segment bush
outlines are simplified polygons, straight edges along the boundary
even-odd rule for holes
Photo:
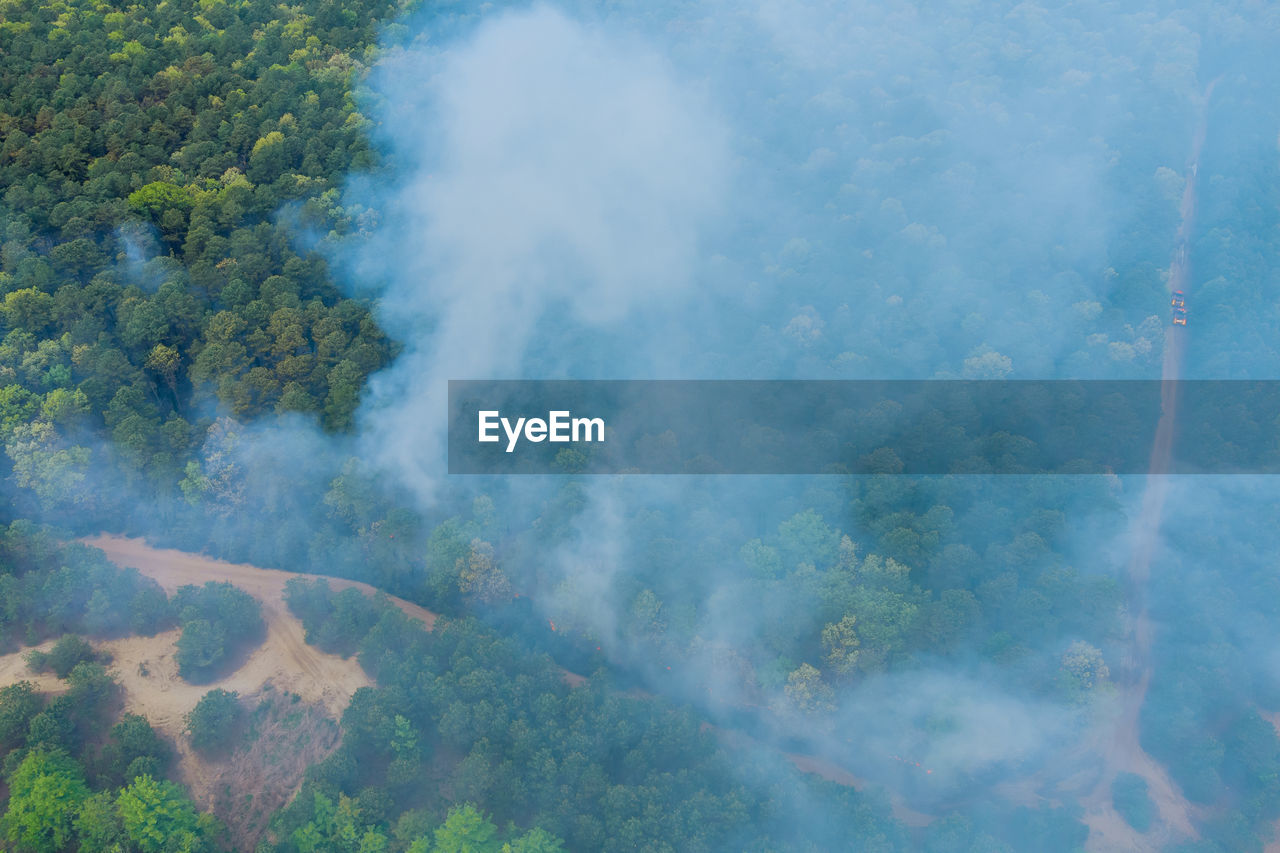
[[[286,583],[285,600],[290,610],[303,624],[306,642],[315,645],[325,651],[347,657],[356,652],[360,643],[378,621],[387,607],[384,601],[367,595],[352,587],[334,594],[325,580],[308,581],[295,577]]]
[[[122,786],[143,775],[162,777],[167,770],[172,756],[172,749],[155,731],[145,717],[127,712],[112,728],[108,742],[104,745],[98,761],[98,776],[110,787]]]
[[[16,749],[25,744],[31,720],[42,711],[44,704],[44,697],[36,691],[32,682],[23,681],[0,688],[0,754]]]
[[[285,583],[284,599],[291,613],[302,622],[308,642],[314,642],[314,636],[333,610],[333,594],[327,582],[321,579],[309,581],[304,578],[293,578]]]
[[[200,587],[188,585],[179,589],[173,601],[183,628],[177,647],[176,658],[182,678],[192,681],[210,678],[237,655],[261,643],[265,627],[259,603],[252,596],[229,583],[211,581]]]
[[[238,692],[215,689],[208,692],[185,717],[186,729],[193,748],[208,756],[222,755],[230,752],[237,731],[245,719],[245,712],[238,699]]]
[[[49,652],[32,651],[26,657],[28,665],[34,672],[53,671],[58,678],[65,679],[80,662],[109,662],[109,656],[99,655],[87,641],[77,635],[69,634],[59,639]]]
[[[7,528],[0,526],[0,642],[18,640],[32,645],[48,638],[72,633],[97,637],[120,636],[130,633],[152,634],[173,624],[173,612],[166,594],[155,581],[142,576],[136,569],[119,567],[108,561],[102,551],[77,543],[62,544],[48,529],[17,521]],[[36,656],[36,667],[50,666]]]

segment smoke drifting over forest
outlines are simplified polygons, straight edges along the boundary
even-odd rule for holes
[[[368,430],[367,451],[394,471],[412,471],[411,486],[421,491],[440,471],[440,432],[446,380],[468,376],[522,376],[539,328],[612,330],[655,308],[663,317],[687,304],[682,294],[693,286],[699,243],[713,216],[722,214],[731,159],[724,126],[660,55],[637,40],[573,22],[557,12],[544,8],[485,23],[466,43],[439,55],[413,47],[386,60],[373,79],[382,113],[381,130],[397,167],[393,190],[369,203],[380,212],[380,228],[358,254],[352,275],[387,284],[380,298],[382,320],[407,346],[396,367],[373,382],[362,422]],[[595,362],[594,372],[618,375],[617,352],[577,352],[571,338],[543,341],[545,368],[563,375]]]
[[[0,367],[47,396],[2,398],[16,518],[44,518],[80,532],[127,531],[239,561],[355,578],[513,642],[439,653],[431,678],[462,661],[542,656],[590,681],[592,701],[649,700],[667,728],[713,736],[735,757],[714,802],[747,802],[716,838],[724,849],[747,849],[762,826],[783,849],[988,850],[1260,850],[1280,813],[1280,663],[1276,654],[1274,484],[1264,477],[1177,479],[1155,519],[1143,518],[1147,476],[449,477],[444,463],[448,379],[1160,379],[1169,340],[1184,341],[1188,378],[1280,376],[1274,258],[1280,247],[1280,108],[1275,101],[1280,12],[1260,4],[993,4],[762,2],[426,5],[390,15],[373,43],[308,58],[300,45],[298,104],[242,135],[241,167],[176,151],[127,197],[132,223],[114,229],[100,273],[129,298],[109,307],[119,354],[95,342],[107,332],[68,318],[93,301],[4,300],[7,332]],[[439,772],[482,801],[497,789],[515,725],[435,720],[456,711],[430,706],[419,721],[423,755],[467,758]],[[660,761],[609,754],[571,784],[633,791],[632,762],[683,779],[693,735]],[[45,287],[24,230],[6,224],[4,291]],[[298,123],[341,136],[348,147],[328,185]],[[785,754],[826,762],[844,787],[801,787]],[[573,849],[591,849],[604,832],[578,813],[555,814]],[[392,788],[389,752],[333,786]],[[1170,326],[1171,275],[1186,252],[1188,327]],[[361,653],[385,670],[372,681],[418,684],[416,671]],[[387,659],[404,652],[369,622],[344,650],[372,636]],[[114,371],[136,376],[128,390],[98,380]],[[1139,543],[1153,543],[1150,565],[1134,572]],[[339,118],[307,118],[312,96]],[[1232,412],[1212,441],[1230,447]],[[556,760],[573,769],[574,742]]]
[[[951,378],[1157,377],[1164,332],[1161,276],[1172,250],[1186,160],[1204,89],[1198,28],[1218,26],[1196,16],[1019,6],[983,13],[961,6],[924,9],[904,3],[577,9],[536,5],[440,25],[428,11],[395,32],[366,92],[390,172],[349,183],[347,209],[370,211],[368,231],[329,247],[354,288],[377,293],[380,321],[405,348],[393,366],[372,378],[359,417],[359,452],[431,508],[441,494],[444,388],[447,378]],[[759,640],[817,602],[747,577],[738,547],[804,507],[825,507],[821,541],[838,528],[870,552],[883,533],[842,517],[859,489],[742,479],[731,486],[591,481],[560,541],[522,574],[542,614],[600,641],[610,659],[693,697],[709,683],[725,708],[780,694],[784,675],[759,685],[779,644]],[[785,712],[770,724],[776,736],[900,783],[907,774],[885,757],[929,769],[936,786],[915,792],[920,802],[953,798],[964,780],[1066,775],[1078,764],[1088,721],[1040,682],[1081,639],[1122,668],[1122,625],[1057,611],[1011,667],[991,662],[990,637],[1002,637],[997,610],[941,657],[835,684],[836,722],[823,728]],[[954,565],[974,558],[1067,573],[1114,604],[1132,534],[1122,517],[1136,512],[1142,478],[1108,485],[1057,486],[1048,533],[1024,533],[1005,546],[977,533],[925,566],[898,555],[912,569],[858,611],[930,608],[906,587],[982,583]],[[990,511],[1044,491],[1029,481],[972,487],[978,507],[929,533],[962,530]],[[698,550],[698,559],[652,560],[652,533],[636,520],[703,514],[712,534],[678,523],[661,538]],[[553,485],[478,484],[513,506],[547,499]],[[826,572],[810,541],[794,547],[799,564]],[[917,511],[950,506],[935,495]],[[681,657],[673,678],[663,663]]]

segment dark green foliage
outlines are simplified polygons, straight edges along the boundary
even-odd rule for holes
[[[264,636],[265,626],[258,600],[227,582],[209,581],[202,587],[188,585],[179,589],[172,601],[183,629],[177,644],[176,658],[180,674],[188,680],[197,681],[210,678],[240,655],[257,646]]]
[[[336,594],[332,593],[327,582],[322,580],[308,581],[302,578],[294,578],[286,583],[285,600],[291,612],[301,620],[305,629],[307,642],[318,646],[326,651],[347,657],[356,652],[359,643],[378,620],[382,608],[379,603],[355,589],[348,588]]]
[[[681,838],[681,850],[715,850],[739,847],[760,833],[778,832],[783,847],[799,840],[785,821],[774,825],[758,789],[732,774],[713,736],[701,730],[697,717],[656,700],[622,697],[603,682],[572,690],[546,658],[529,654],[470,620],[440,623],[432,634],[385,603],[379,619],[359,644],[360,661],[378,679],[378,688],[357,690],[342,718],[343,742],[338,751],[314,770],[309,788],[277,818],[278,850],[314,850],[345,821],[362,831],[386,835],[410,809],[416,824],[434,818],[433,846],[470,838],[476,849],[501,848],[502,835],[491,828],[510,821],[546,831],[512,836],[513,849],[558,850],[561,837],[568,849],[635,850]],[[822,849],[837,849],[866,831],[897,839],[897,829],[880,807],[851,791],[835,789],[849,801],[838,808],[858,816],[834,836],[806,835]],[[318,635],[324,631],[322,609],[322,587],[299,583],[292,588],[292,605],[320,623],[311,625]],[[370,791],[386,792],[392,800],[374,808],[365,795]],[[492,819],[462,805],[466,802],[483,803]],[[447,785],[423,784],[424,779],[447,780]],[[774,766],[795,787],[800,781]],[[825,802],[829,792],[812,794]]]
[[[87,402],[83,421],[114,440],[126,481],[143,474],[173,479],[198,441],[186,419],[194,397],[206,389],[239,418],[290,410],[319,414],[331,429],[347,428],[366,376],[387,362],[391,347],[362,305],[339,296],[321,259],[299,253],[289,238],[291,229],[349,229],[334,192],[347,170],[373,164],[362,118],[350,97],[351,77],[389,4],[381,0],[362,0],[337,15],[251,4],[206,9],[199,2],[119,8],[80,3],[53,11],[36,0],[22,0],[6,10],[0,45],[0,227],[5,235],[5,258],[0,280],[0,333],[17,332],[0,351],[0,384],[42,395],[57,387],[77,388]],[[88,465],[90,456],[75,454],[74,425],[57,425],[27,449],[10,446],[10,456],[29,462],[27,481],[50,507],[86,506],[57,488]],[[13,428],[41,418],[11,391]],[[41,350],[38,370],[28,356]],[[293,212],[276,221],[282,204]]]
[[[71,749],[77,746],[75,734],[76,725],[75,710],[71,703],[63,695],[54,700],[43,710],[31,718],[27,734],[28,745],[39,746],[50,749]]]
[[[93,662],[83,662],[76,665],[66,678],[70,686],[66,692],[53,698],[43,710],[31,717],[27,730],[27,744],[33,746],[42,746],[49,749],[61,749],[73,754],[79,754],[84,745],[100,735],[109,712],[113,712],[118,694],[117,685],[101,664]]]
[[[25,744],[31,721],[44,707],[44,697],[35,691],[34,685],[26,680],[13,684],[0,687],[0,756]]]
[[[0,537],[0,641],[20,640],[29,643],[60,634],[81,633],[99,637],[117,636],[129,633],[153,634],[171,625],[174,619],[166,595],[155,582],[140,575],[135,569],[123,569],[107,561],[101,551],[76,543],[67,544],[52,538],[49,531],[24,522],[14,522]],[[58,654],[67,658],[55,671],[69,671],[76,656],[86,653],[78,637],[60,641]]]
[[[144,774],[159,777],[165,776],[173,757],[172,749],[155,731],[145,717],[127,712],[112,728],[108,739],[102,748],[96,763],[98,783],[110,787],[121,786]]]
[[[81,662],[95,662],[102,659],[88,642],[76,635],[68,634],[59,639],[49,652],[32,651],[27,655],[28,666],[35,672],[51,671],[60,678],[66,678],[73,668]]]
[[[219,757],[227,755],[233,747],[235,736],[245,721],[246,714],[236,692],[215,688],[204,695],[196,705],[186,716],[185,723],[193,747],[208,757]]]
[[[184,623],[182,633],[177,642],[177,653],[175,657],[179,664],[179,672],[186,679],[196,681],[209,678],[226,657],[228,638],[226,632],[220,627],[206,619],[193,619]]]

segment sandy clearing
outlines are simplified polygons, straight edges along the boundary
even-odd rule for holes
[[[153,549],[140,539],[103,535],[81,540],[104,551],[115,564],[133,567],[155,580],[169,593],[186,584],[201,584],[210,580],[228,580],[255,597],[261,604],[267,627],[265,639],[235,671],[208,683],[192,684],[180,678],[175,656],[179,628],[152,635],[93,641],[94,648],[111,656],[110,670],[120,686],[124,711],[143,715],[176,745],[178,757],[177,773],[203,809],[221,805],[229,773],[242,781],[255,775],[242,760],[233,759],[230,767],[203,761],[191,751],[183,733],[185,716],[210,689],[219,688],[239,693],[251,708],[261,699],[296,694],[310,715],[338,720],[356,690],[374,684],[354,657],[347,660],[307,645],[301,623],[287,611],[283,598],[285,582],[295,577],[317,577],[230,563],[170,549]],[[299,761],[274,761],[272,802],[293,797],[307,765],[319,760],[337,745],[337,727],[321,738],[315,725],[311,725],[312,741],[297,746]],[[65,692],[67,684],[49,673],[33,674],[24,660],[31,647],[0,656],[0,686],[30,680],[44,693]],[[437,616],[416,605],[391,597],[392,604],[431,630]],[[334,589],[356,588],[369,595],[376,591],[365,583],[323,577]],[[261,815],[255,814],[248,832],[260,831]],[[32,647],[47,651],[55,640]]]
[[[36,649],[47,652],[57,642],[51,639],[37,646],[26,647],[16,652],[0,656],[0,686],[7,686],[23,681],[31,681],[39,692],[55,693],[64,691],[68,686],[51,673],[35,674],[28,669],[25,657],[28,652]]]
[[[289,613],[283,599],[285,583],[292,578],[311,576],[232,563],[170,549],[154,549],[141,540],[107,534],[81,540],[104,551],[115,564],[136,568],[159,583],[170,595],[183,585],[226,579],[253,596],[261,603],[267,627],[266,639],[237,670],[214,682],[194,686],[179,678],[174,654],[178,629],[152,637],[129,637],[100,644],[115,658],[128,710],[144,714],[158,727],[173,735],[182,730],[182,718],[206,692],[214,687],[235,691],[246,697],[256,696],[269,681],[278,690],[299,694],[305,702],[320,704],[337,720],[357,688],[373,685],[354,657],[347,660],[307,645],[301,623]],[[402,611],[432,627],[436,616],[415,605],[392,599]],[[353,587],[371,593],[373,588],[353,581],[325,578],[335,590]]]
[[[233,837],[253,848],[271,813],[297,794],[307,766],[325,758],[339,743],[336,723],[356,688],[372,684],[354,659],[346,660],[307,647],[302,661],[284,639],[303,630],[291,616],[270,618],[267,639],[238,670],[223,678],[199,686],[180,679],[174,657],[178,628],[149,637],[135,637],[91,642],[95,649],[113,657],[108,668],[120,686],[123,711],[142,715],[176,746],[175,778],[184,784],[201,810],[211,810],[227,822]],[[315,720],[302,732],[269,732],[243,756],[239,751],[227,762],[207,762],[193,752],[183,732],[185,716],[208,690],[216,688],[237,691],[250,709],[261,700],[279,702],[286,691],[301,696],[297,709]],[[31,680],[42,693],[64,693],[68,685],[49,673],[31,674],[24,657],[33,647],[47,652],[54,640],[0,656],[0,686]],[[276,754],[269,766],[254,767],[254,761],[273,749]],[[253,795],[247,804],[226,794],[230,790]],[[323,671],[333,681],[317,681],[307,673]],[[278,756],[281,748],[288,749],[288,755]],[[303,664],[291,669],[289,661]]]
[[[348,697],[357,687],[371,684],[353,659],[334,665],[342,659],[321,652],[305,644],[305,634],[299,622],[289,613],[283,597],[285,585],[291,579],[323,580],[335,591],[353,588],[372,596],[381,592],[366,582],[232,563],[200,554],[150,546],[145,540],[112,534],[101,534],[79,540],[85,544],[101,549],[117,565],[137,568],[143,574],[154,579],[170,594],[185,584],[199,585],[209,581],[228,581],[252,595],[262,603],[264,617],[268,623],[270,652],[259,651],[265,657],[280,656],[290,666],[288,672],[277,672],[275,682],[278,687],[298,693],[308,702],[321,701],[332,710],[337,706],[339,715],[346,702],[320,694],[346,692]],[[409,617],[420,622],[431,632],[439,615],[404,599],[387,595],[387,600]],[[304,672],[319,684],[334,684],[335,690],[317,692],[314,684],[310,690],[301,689],[296,678],[291,682],[289,672]],[[579,687],[588,681],[583,675],[559,668],[563,679],[570,687]],[[349,676],[351,667],[361,674],[358,679]]]
[[[293,701],[291,697],[265,687],[253,715],[254,721],[245,741],[229,756],[216,761],[208,761],[193,752],[185,741],[179,741],[180,764],[194,800],[224,821],[230,830],[231,850],[254,850],[266,831],[275,812],[294,798],[300,789],[308,768],[328,757],[340,744],[339,726],[329,718],[322,706]]]
[[[355,689],[373,684],[354,659],[347,660],[306,647],[301,657],[284,640],[292,626],[301,635],[301,626],[290,616],[293,626],[271,625],[266,639],[235,672],[206,684],[190,684],[179,677],[174,654],[178,628],[149,637],[135,637],[91,642],[95,649],[111,654],[112,662],[108,667],[121,687],[124,711],[145,715],[155,728],[181,743],[185,716],[208,691],[217,688],[234,691],[249,699],[259,696],[269,682],[278,690],[296,693],[306,702],[321,704],[334,719],[340,716]],[[66,683],[49,673],[34,675],[27,669],[24,655],[32,649],[28,648],[0,657],[0,685],[26,680],[34,682],[41,691],[56,693],[66,690]],[[319,671],[329,680],[315,681],[309,673]],[[47,651],[53,641],[35,647]]]

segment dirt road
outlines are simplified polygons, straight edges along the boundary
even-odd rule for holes
[[[309,702],[322,704],[336,720],[356,689],[371,683],[354,659],[344,660],[306,645],[301,624],[289,613],[283,599],[284,585],[294,577],[321,577],[228,562],[177,550],[154,548],[141,539],[106,534],[81,540],[104,551],[115,564],[134,567],[158,582],[170,594],[183,584],[201,584],[211,580],[228,580],[261,601],[268,626],[268,638],[239,670],[217,683],[195,686],[180,680],[172,655],[178,631],[172,631],[149,638],[132,638],[96,644],[129,666],[117,667],[127,698],[127,709],[147,716],[157,727],[176,737],[181,731],[183,717],[209,688],[219,687],[249,696],[258,696],[264,683],[271,682],[277,690],[294,692]],[[854,787],[866,787],[864,781],[819,757],[790,754],[786,756],[799,770]],[[30,677],[20,654],[0,656],[0,684],[25,679],[37,681],[42,690],[60,690],[63,684],[51,676]],[[432,629],[437,615],[409,601],[388,597],[399,609]],[[907,808],[898,798],[894,798],[894,814],[908,825],[921,826],[932,818]],[[197,770],[198,761],[184,754],[184,763],[193,769],[185,775],[194,789],[210,787]],[[334,589],[355,588],[373,595],[373,587],[355,581],[324,577]],[[565,681],[573,687],[586,681],[581,675],[562,670]]]
[[[184,716],[208,690],[217,687],[253,697],[269,682],[276,690],[296,693],[306,702],[322,705],[331,717],[338,718],[356,689],[372,683],[354,658],[344,659],[307,645],[301,623],[289,613],[283,599],[284,584],[298,574],[230,563],[176,550],[151,548],[143,540],[102,534],[82,541],[103,550],[117,565],[134,567],[172,593],[181,585],[227,579],[259,600],[267,626],[266,638],[237,670],[214,682],[197,685],[186,682],[178,674],[174,653],[179,630],[175,629],[149,637],[131,637],[95,642],[94,646],[111,654],[128,711],[143,714],[159,729],[176,738],[181,734]],[[31,679],[43,690],[59,690],[66,686],[50,675],[35,676],[27,671],[23,656],[29,648],[0,658],[0,684]],[[391,599],[403,612],[431,627],[436,615],[408,602]],[[335,589],[353,587],[372,593],[368,585],[326,577]]]
[[[325,576],[309,575],[230,562],[177,550],[152,547],[142,539],[106,534],[83,539],[84,543],[103,550],[112,561],[121,566],[131,566],[157,581],[169,594],[184,584],[202,584],[209,580],[227,580],[269,605],[283,607],[283,592],[285,583],[294,578],[323,579],[336,591],[353,587],[371,596],[378,591],[367,583]],[[433,628],[437,617],[435,613],[405,600],[388,596],[389,601],[408,616],[423,623],[429,630]]]
[[[233,563],[170,549],[151,548],[143,540],[104,534],[82,541],[103,550],[115,564],[134,567],[157,582],[169,593],[186,584],[200,585],[211,580],[228,580],[260,601],[267,626],[267,638],[236,671],[214,685],[192,685],[180,679],[172,654],[177,630],[151,638],[134,637],[102,644],[120,660],[146,664],[147,676],[121,666],[121,681],[131,704],[167,731],[181,730],[181,718],[211,686],[217,686],[254,696],[267,681],[278,689],[296,693],[309,703],[321,703],[336,720],[357,688],[372,684],[356,660],[330,655],[306,644],[302,624],[288,612],[283,598],[285,583],[292,578],[309,576]],[[436,615],[406,601],[390,599],[397,607],[429,628],[435,624]],[[375,590],[358,582],[325,578],[334,589],[356,588],[371,595]]]
[[[1196,813],[1163,767],[1153,760],[1140,746],[1140,714],[1153,671],[1150,658],[1152,632],[1146,593],[1167,495],[1178,400],[1178,382],[1182,377],[1188,327],[1169,325],[1166,329],[1162,374],[1161,415],[1158,421],[1140,510],[1132,526],[1132,548],[1127,570],[1127,594],[1131,621],[1129,658],[1124,668],[1134,677],[1121,687],[1120,703],[1108,743],[1103,743],[1106,767],[1092,796],[1086,822],[1090,826],[1089,849],[1099,851],[1126,850],[1157,850],[1165,844],[1170,831],[1182,836],[1198,837],[1191,820]],[[1168,278],[1168,292],[1181,290],[1191,302],[1188,249],[1194,222],[1200,156],[1206,134],[1208,103],[1218,80],[1209,83],[1201,99],[1201,114],[1193,142],[1193,149],[1180,207],[1181,220]],[[1112,806],[1110,789],[1117,773],[1132,772],[1146,779],[1149,795],[1157,807],[1163,826],[1144,837],[1130,828]]]
[[[170,594],[183,585],[228,580],[258,599],[267,625],[266,638],[234,672],[207,684],[193,685],[180,678],[174,655],[178,629],[147,637],[132,637],[94,642],[94,647],[111,655],[111,667],[120,686],[125,711],[141,714],[174,742],[178,755],[178,773],[201,808],[210,808],[228,823],[238,846],[251,850],[272,812],[295,794],[307,767],[323,759],[339,742],[339,731],[332,721],[339,719],[355,690],[373,684],[354,657],[347,660],[307,645],[301,623],[289,613],[283,597],[286,581],[296,577],[316,577],[228,562],[175,550],[154,548],[139,539],[102,534],[82,541],[103,550],[115,564],[134,567],[157,582]],[[265,699],[272,706],[255,742],[223,762],[207,762],[192,752],[183,733],[185,716],[206,692],[215,687],[236,692],[251,706]],[[0,685],[28,679],[44,692],[59,693],[67,687],[53,675],[29,673],[23,651],[0,656]],[[390,597],[396,607],[431,630],[437,615],[409,602]],[[355,588],[370,595],[376,591],[366,584],[334,578],[323,578],[335,589]],[[301,698],[297,705],[285,696],[291,693]],[[240,791],[241,796],[227,797],[228,790]],[[53,640],[37,647],[47,651]]]

